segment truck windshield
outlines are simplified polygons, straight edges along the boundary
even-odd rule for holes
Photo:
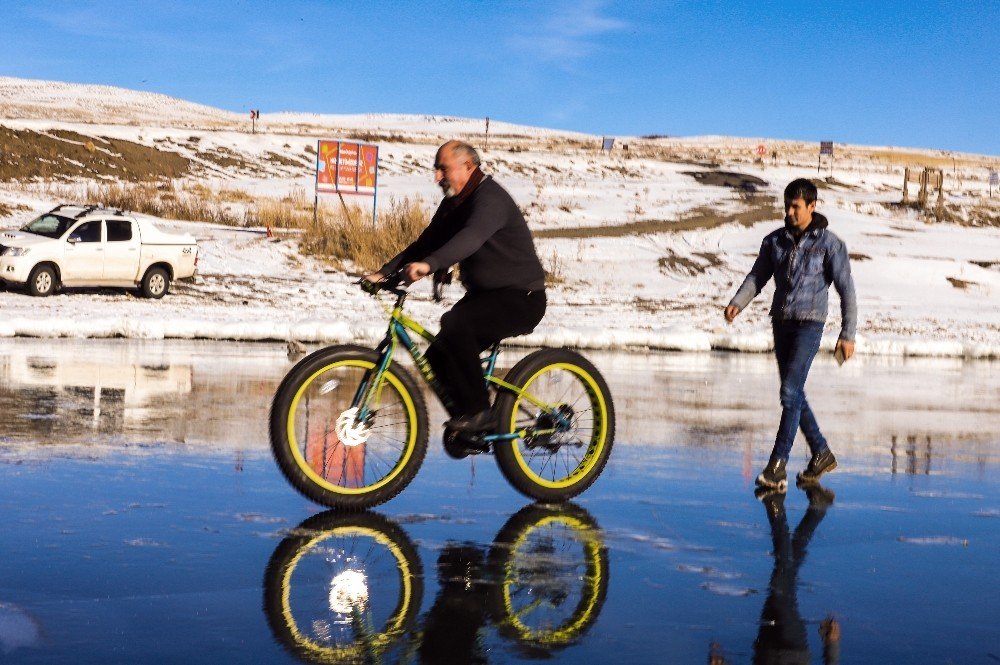
[[[52,238],[60,238],[66,231],[75,221],[74,219],[53,214],[47,213],[37,218],[20,229],[27,232]]]

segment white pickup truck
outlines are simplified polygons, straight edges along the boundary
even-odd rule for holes
[[[74,206],[60,205],[30,222],[19,230],[0,233],[0,280],[5,284],[24,285],[33,296],[48,296],[61,286],[101,286],[137,288],[148,298],[161,298],[167,293],[171,280],[193,277],[197,264],[198,246],[194,236],[167,233],[157,228],[152,222],[121,211],[95,206]]]

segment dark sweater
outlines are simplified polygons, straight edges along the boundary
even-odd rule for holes
[[[488,175],[471,193],[461,198],[457,204],[446,198],[435,213],[429,225],[414,242],[382,267],[381,274],[387,274],[407,263],[418,261],[427,262],[433,272],[459,263],[462,282],[469,292],[506,288],[544,290],[544,271],[538,257],[526,221],[510,195]]]

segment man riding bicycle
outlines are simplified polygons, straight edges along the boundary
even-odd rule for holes
[[[440,147],[435,158],[435,180],[446,195],[424,232],[411,244],[366,279],[375,282],[402,268],[402,275],[409,284],[458,263],[460,277],[468,293],[441,317],[441,329],[425,356],[454,404],[447,427],[464,434],[476,434],[496,428],[479,354],[502,339],[532,332],[541,320],[546,308],[544,272],[524,217],[508,192],[480,170],[481,158],[470,144],[451,140]]]

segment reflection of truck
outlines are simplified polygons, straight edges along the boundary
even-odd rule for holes
[[[160,298],[167,293],[171,280],[192,277],[196,268],[198,247],[194,236],[167,233],[157,228],[150,220],[138,218],[122,211],[90,206],[85,207],[60,205],[29,223],[19,231],[0,233],[0,282],[24,285],[33,296],[48,296],[61,286],[101,286],[139,288],[145,297]]]
[[[155,366],[113,361],[68,359],[15,355],[4,359],[0,382],[16,391],[23,391],[27,388],[40,388],[62,396],[62,410],[84,408],[89,412],[92,408],[95,421],[102,412],[122,415],[126,424],[140,424],[153,417],[163,414],[163,404],[185,404],[183,397],[191,393],[193,381],[190,365],[168,364]]]

